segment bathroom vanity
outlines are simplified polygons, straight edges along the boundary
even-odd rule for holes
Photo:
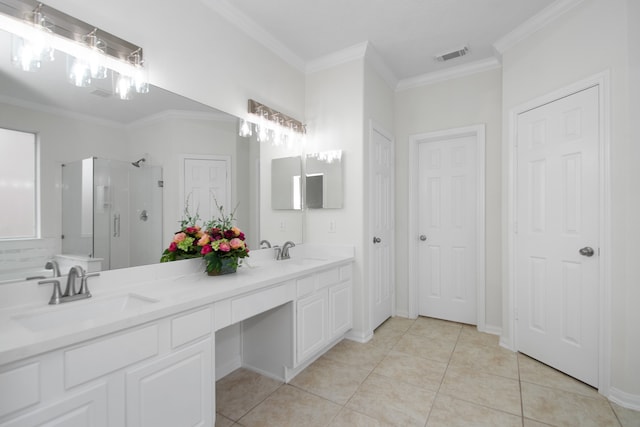
[[[202,261],[198,259],[105,272],[89,284],[93,298],[54,306],[47,305],[51,288],[31,283],[11,284],[12,290],[0,288],[0,426],[70,425],[87,426],[211,426],[215,423],[216,331],[238,324],[241,342],[241,365],[284,381],[289,380],[343,338],[352,325],[352,272],[353,248],[302,247],[288,261],[269,260],[270,251],[255,251],[237,274],[215,277],[204,275]]]

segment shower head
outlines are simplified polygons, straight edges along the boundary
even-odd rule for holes
[[[139,168],[141,165],[141,163],[146,161],[146,159],[144,158],[142,158],[136,161],[131,163],[134,166]]]

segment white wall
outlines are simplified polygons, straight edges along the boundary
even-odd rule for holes
[[[396,229],[397,236],[396,245],[399,249],[407,239],[411,239],[416,236],[408,236],[409,220],[409,136],[417,134],[479,124],[486,125],[486,302],[486,327],[499,330],[502,324],[501,249],[501,110],[501,69],[496,69],[457,79],[397,92],[395,97],[396,131]],[[408,313],[409,282],[408,257],[398,257],[396,264],[397,309],[399,313]]]
[[[518,105],[600,72],[609,70],[611,77],[611,135],[612,225],[612,321],[612,393],[618,393],[631,399],[640,407],[640,335],[638,328],[640,317],[637,312],[639,273],[638,266],[638,250],[635,246],[638,235],[637,218],[640,202],[637,190],[638,176],[638,141],[630,139],[630,104],[637,108],[637,100],[630,103],[629,91],[639,82],[636,74],[629,85],[629,54],[637,66],[637,51],[638,33],[638,5],[636,0],[585,0],[582,4],[523,41],[503,55],[503,108],[506,113]],[[627,16],[629,10],[633,10],[634,15]],[[508,200],[504,191],[503,201]],[[635,38],[628,31],[630,27]],[[511,326],[505,323],[505,329]]]
[[[232,25],[211,9],[207,4],[215,4],[215,0],[183,0],[179,2],[144,0],[112,0],[107,2],[98,0],[51,0],[47,4],[124,39],[143,47],[152,84],[238,116],[246,115],[248,98],[253,98],[293,117],[304,117],[304,74],[289,65]]]
[[[364,91],[363,60],[355,60],[329,69],[316,72],[307,76],[306,92],[307,96],[306,111],[306,119],[308,130],[305,147],[305,153],[343,149],[344,208],[340,209],[307,210],[305,216],[305,242],[320,244],[355,245],[356,261],[354,271],[354,334],[360,336],[365,335],[370,328],[368,314],[368,290],[363,281],[363,232],[362,221],[364,216],[363,203],[364,203],[362,178],[363,174],[363,107]],[[335,221],[335,232],[329,232],[329,221]]]

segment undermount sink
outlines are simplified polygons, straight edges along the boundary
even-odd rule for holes
[[[132,293],[111,298],[97,299],[92,298],[85,300],[75,301],[54,306],[50,306],[22,314],[13,317],[14,320],[32,331],[41,331],[52,328],[57,328],[65,325],[99,318],[105,316],[120,313],[135,311],[154,303],[158,302],[159,300]]]

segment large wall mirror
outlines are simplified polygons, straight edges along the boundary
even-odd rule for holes
[[[270,171],[272,158],[300,155],[295,149],[273,151],[271,147],[263,148],[254,137],[239,137],[236,117],[153,86],[149,93],[125,102],[114,97],[111,81],[94,81],[91,87],[76,87],[66,82],[66,60],[64,54],[56,52],[56,61],[44,64],[38,72],[30,73],[14,68],[10,61],[11,35],[0,31],[0,128],[31,132],[37,135],[39,147],[38,168],[40,187],[40,238],[17,240],[0,239],[0,281],[23,279],[30,275],[25,268],[42,272],[46,258],[64,251],[77,251],[82,255],[96,255],[92,249],[66,249],[73,239],[91,237],[109,241],[113,257],[103,268],[117,268],[158,262],[161,254],[176,230],[185,206],[179,187],[181,168],[180,163],[182,155],[220,156],[230,159],[230,200],[236,211],[238,226],[246,232],[251,248],[256,249],[261,239],[272,239],[276,245],[288,240],[302,243],[302,213],[279,212],[271,209]],[[81,194],[84,183],[76,181],[86,175],[87,162],[93,162],[93,200],[97,205],[92,232],[86,227],[74,235],[68,231],[63,232],[63,223],[79,224],[82,213],[75,195],[62,196],[75,185]],[[160,193],[159,205],[153,205],[150,193]],[[112,242],[117,231],[126,241]],[[112,212],[118,200],[128,199],[128,205],[121,204]],[[12,204],[6,200],[2,203],[7,210]]]

